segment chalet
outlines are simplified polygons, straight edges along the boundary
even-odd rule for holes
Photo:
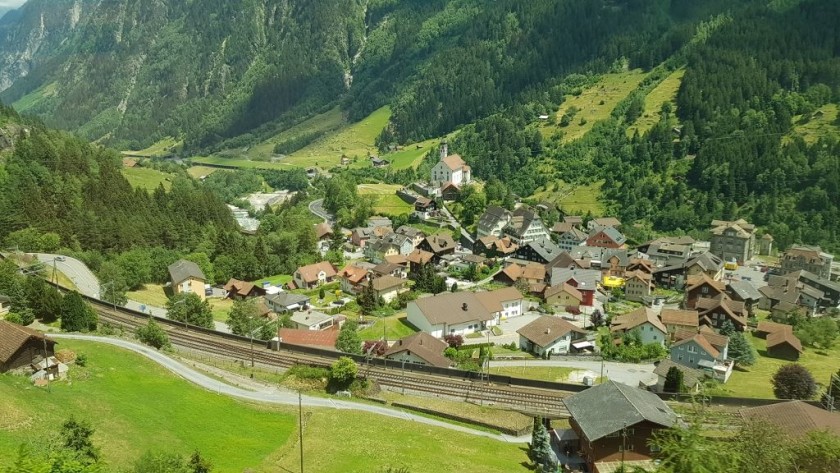
[[[710,252],[726,262],[734,260],[739,264],[743,264],[754,257],[756,249],[756,227],[742,219],[734,221],[712,220],[710,229],[711,237]]]
[[[686,271],[683,264],[662,267],[654,269],[653,276],[654,284],[658,287],[681,290],[685,284],[685,277]]]
[[[418,247],[419,249],[433,254],[433,262],[437,263],[443,255],[447,255],[454,254],[456,249],[457,244],[449,234],[439,234],[428,236],[422,241]]]
[[[649,260],[645,259],[637,258],[631,258],[629,263],[626,268],[626,271],[629,272],[638,271],[646,274],[652,277],[655,270],[656,269],[653,262]]]
[[[168,267],[171,285],[175,295],[192,293],[198,295],[203,301],[205,298],[205,284],[207,279],[202,271],[196,263],[182,259],[175,262]]]
[[[645,255],[658,266],[670,266],[681,265],[687,262],[691,254],[695,240],[690,237],[664,237],[646,243],[638,247],[637,251]]]
[[[795,279],[801,285],[803,290],[808,288],[812,289],[814,293],[822,293],[822,297],[819,301],[819,307],[826,308],[833,308],[840,307],[840,282],[832,281],[805,270],[800,270],[784,275],[790,279]]]
[[[484,255],[489,258],[504,258],[515,254],[519,247],[508,237],[500,238],[490,235],[477,239],[472,250],[476,254]]]
[[[317,263],[300,267],[294,272],[292,282],[289,283],[290,288],[310,289],[332,282],[337,273],[335,268],[328,260]]]
[[[600,259],[592,261],[591,265],[601,270],[603,276],[620,277],[624,277],[631,260],[630,256],[626,250],[602,250]]]
[[[367,242],[373,239],[381,238],[393,232],[393,228],[390,226],[372,226],[370,227],[360,227],[354,228],[351,232],[350,240],[353,245],[363,248]]]
[[[452,361],[443,355],[444,350],[448,348],[448,344],[425,332],[418,332],[414,334],[399,340],[383,354],[386,359],[401,362],[445,368],[451,367]]]
[[[395,233],[406,237],[410,239],[412,244],[412,250],[418,246],[426,236],[426,233],[419,229],[411,226],[403,225],[398,227]]]
[[[515,254],[516,258],[522,260],[534,262],[542,264],[546,264],[550,262],[560,255],[561,251],[550,239],[529,242],[519,247]]]
[[[403,265],[394,263],[384,262],[375,266],[370,270],[371,274],[375,277],[390,276],[403,279],[407,278],[407,268]]]
[[[377,298],[380,298],[388,304],[397,298],[399,294],[409,291],[407,280],[389,275],[386,275],[373,279],[369,282],[372,286],[375,294]]]
[[[390,163],[388,160],[374,156],[371,156],[370,159],[372,166],[376,168],[387,167]]]
[[[590,232],[586,242],[587,247],[588,246],[615,249],[622,249],[626,248],[626,237],[613,227],[604,227],[606,228],[595,229]]]
[[[726,294],[735,301],[743,303],[749,316],[753,316],[760,300],[761,300],[762,294],[753,285],[748,282],[742,281],[730,281],[727,287]]]
[[[522,296],[515,288],[506,288],[494,291],[475,293],[470,292],[444,293],[409,302],[407,309],[407,320],[417,328],[439,338],[448,335],[466,335],[487,329],[498,324],[500,320],[523,314]]]
[[[514,263],[510,263],[502,270],[494,276],[494,281],[511,286],[520,280],[524,280],[527,284],[537,284],[544,283],[546,278],[546,273],[545,266],[538,263],[529,263],[524,266]]]
[[[642,307],[632,312],[614,317],[611,322],[610,331],[617,336],[633,331],[637,331],[643,344],[658,343],[664,346],[668,333],[667,329],[662,323],[657,315],[650,309],[646,307]]]
[[[741,409],[740,413],[743,418],[752,421],[759,421],[775,426],[792,440],[797,440],[807,436],[810,432],[826,431],[836,436],[840,436],[840,413],[827,411],[805,401],[793,400],[794,401],[781,402],[757,407]]]
[[[415,274],[421,270],[423,266],[427,264],[432,263],[435,255],[433,253],[419,249],[416,249],[406,257],[409,265],[409,273]]]
[[[723,272],[723,261],[712,253],[704,252],[690,259],[685,265],[686,273],[686,277],[690,278],[704,274],[713,280],[718,281],[722,278]]]
[[[724,294],[723,296],[712,298],[707,298],[703,297],[697,300],[695,306],[699,314],[700,324],[720,329],[725,321],[731,322],[737,331],[742,331],[746,330],[747,324],[747,314],[743,303],[734,301]]]
[[[583,217],[581,216],[569,215],[565,215],[563,218],[563,222],[570,224],[579,228],[583,226]]]
[[[546,304],[556,307],[579,307],[583,302],[583,294],[568,283],[564,283],[559,285],[551,286],[546,287],[543,292],[543,298]]]
[[[386,257],[398,255],[400,254],[400,247],[396,244],[383,238],[370,241],[364,246],[364,255],[366,259],[376,264],[383,262]]]
[[[664,359],[658,363],[653,372],[657,377],[657,382],[655,392],[665,393],[665,383],[669,369],[674,367],[683,373],[683,386],[688,393],[696,394],[699,390],[705,377],[704,372],[698,369],[694,369],[684,365],[676,363],[669,359]]]
[[[546,270],[550,272],[555,269],[566,270],[589,269],[591,265],[591,262],[587,260],[575,260],[567,251],[563,251],[549,263],[544,266],[546,266]]]
[[[541,356],[550,356],[554,354],[566,354],[570,351],[572,342],[585,338],[587,332],[559,317],[547,316],[542,316],[518,330],[519,338],[519,345],[522,350]]]
[[[0,374],[8,371],[29,366],[42,359],[54,356],[55,346],[57,342],[40,332],[0,319]]]
[[[706,372],[709,376],[725,383],[731,374],[734,363],[728,360],[728,337],[705,332],[698,332],[691,336],[677,340],[670,346],[670,357],[673,362]]]
[[[531,242],[545,240],[550,240],[550,235],[537,213],[526,207],[521,207],[513,211],[509,221],[502,231],[504,235],[509,236],[513,242],[521,246]]]
[[[565,251],[569,251],[578,246],[585,244],[589,236],[584,232],[575,227],[573,227],[568,230],[558,235],[556,242],[558,246]]]
[[[581,451],[589,471],[596,473],[614,471],[611,467],[616,463],[623,461],[627,463],[650,460],[655,456],[656,451],[651,442],[657,432],[674,427],[678,422],[678,416],[656,394],[637,388],[612,381],[611,380],[567,397],[563,401],[570,415],[570,427],[578,441],[577,449]]]
[[[449,202],[457,201],[460,197],[461,191],[460,187],[451,182],[447,182],[441,187],[440,191],[442,200]]]
[[[633,271],[627,273],[625,276],[625,281],[624,290],[626,299],[630,301],[641,302],[653,293],[654,287],[651,275],[641,271]]]
[[[305,346],[324,349],[335,350],[335,346],[339,334],[339,330],[327,330],[319,331],[315,330],[299,329],[281,328],[278,332],[278,339],[280,343],[299,346]]]
[[[368,276],[368,270],[354,264],[351,264],[346,266],[336,274],[336,278],[339,282],[341,290],[349,294],[358,294],[362,287],[362,285],[366,283]]]
[[[437,204],[435,200],[426,197],[420,196],[414,201],[414,215],[421,219],[425,220],[431,218],[437,210]]]
[[[725,283],[712,279],[705,274],[701,274],[688,280],[684,305],[688,309],[694,309],[699,298],[712,298],[724,295],[726,290]]]
[[[667,329],[669,335],[673,338],[676,331],[681,329],[686,330],[692,330],[696,332],[699,328],[699,313],[695,310],[662,309],[660,316],[661,321]]]
[[[756,331],[756,335],[767,340],[766,346],[767,352],[770,356],[796,361],[803,351],[800,340],[793,333],[793,326],[767,321],[763,321],[758,324]]]
[[[471,169],[460,156],[456,154],[452,155],[448,154],[448,144],[442,143],[440,149],[440,159],[431,170],[431,177],[430,182],[435,186],[442,188],[447,184],[451,184],[457,187],[468,185],[471,181]]]
[[[617,228],[621,226],[621,222],[617,219],[613,217],[604,217],[600,218],[595,218],[591,220],[587,223],[587,229],[591,231],[606,228]]]
[[[249,298],[265,296],[267,291],[263,288],[252,283],[231,278],[224,287],[226,293],[226,297],[235,300],[240,300]]]
[[[286,292],[281,292],[276,294],[267,295],[264,300],[266,305],[274,312],[279,313],[289,312],[297,310],[307,310],[309,305],[310,299],[308,296]]]
[[[582,300],[581,305],[591,307],[594,305],[599,282],[601,278],[600,272],[596,270],[575,270],[554,268],[550,274],[550,282],[552,286],[560,285],[567,283],[579,291],[582,296]]]
[[[550,230],[551,233],[559,236],[567,232],[576,227],[573,225],[564,221],[560,221],[555,223]]]
[[[314,225],[314,229],[317,241],[325,241],[329,240],[333,238],[334,234],[333,230],[329,224],[324,222]]]
[[[479,239],[488,236],[501,237],[503,229],[511,222],[512,214],[508,211],[500,207],[491,205],[486,208],[485,212],[481,215],[477,224],[476,234]]]

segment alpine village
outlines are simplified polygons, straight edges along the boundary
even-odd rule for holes
[[[0,473],[517,473],[840,473],[840,1],[821,0],[0,0]]]

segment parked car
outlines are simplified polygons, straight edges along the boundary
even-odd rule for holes
[[[54,258],[57,261],[62,262],[66,261],[66,257],[64,256],[59,255]]]

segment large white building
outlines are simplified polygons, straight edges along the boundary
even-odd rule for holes
[[[441,338],[447,335],[466,335],[484,330],[496,325],[502,320],[523,314],[523,298],[517,289],[509,287],[500,290],[474,293],[470,292],[444,293],[410,302],[407,308],[407,320],[420,330],[428,333],[437,338]]]
[[[448,155],[448,147],[446,143],[442,143],[440,150],[440,161],[432,168],[431,175],[431,184],[436,187],[443,187],[446,183],[451,183],[458,187],[461,187],[471,182],[471,169],[459,155]]]

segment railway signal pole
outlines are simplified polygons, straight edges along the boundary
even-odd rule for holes
[[[300,389],[298,392],[299,402],[299,440],[300,462],[300,473],[304,473],[304,459],[303,436],[303,424],[302,401],[302,397]]]

